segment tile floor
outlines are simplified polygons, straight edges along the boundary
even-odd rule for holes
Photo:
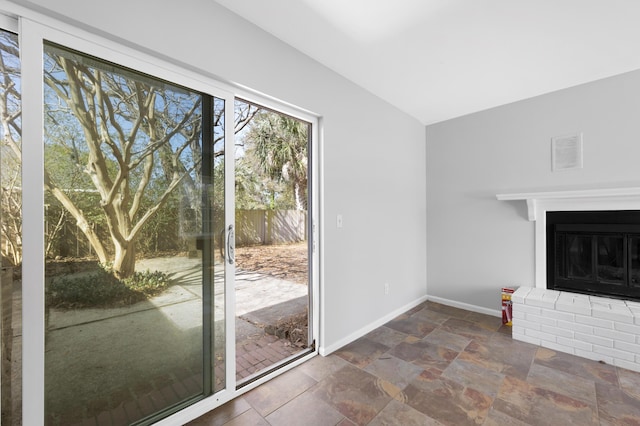
[[[431,302],[425,302],[327,357],[318,356],[309,361],[190,423],[196,425],[504,425],[640,425],[640,374],[608,365],[512,340],[509,327],[502,327],[500,319]]]

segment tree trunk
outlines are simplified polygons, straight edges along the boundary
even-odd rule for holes
[[[133,276],[135,269],[135,244],[132,242],[126,242],[122,244],[116,244],[113,266],[113,274],[119,279],[125,279]]]
[[[301,211],[307,211],[307,202],[304,191],[304,184],[296,181],[294,184],[294,194],[295,200],[296,210]]]

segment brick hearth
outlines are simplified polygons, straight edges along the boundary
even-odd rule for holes
[[[513,309],[513,322],[512,335],[515,339],[628,369],[640,372],[640,303],[529,287],[521,287],[512,295]]]

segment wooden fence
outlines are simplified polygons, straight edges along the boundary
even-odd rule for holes
[[[236,245],[241,246],[267,244],[279,244],[299,242],[307,239],[307,212],[294,210],[236,210]]]

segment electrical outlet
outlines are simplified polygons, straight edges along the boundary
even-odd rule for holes
[[[387,295],[389,294],[389,285],[388,283],[384,283],[384,294]]]

